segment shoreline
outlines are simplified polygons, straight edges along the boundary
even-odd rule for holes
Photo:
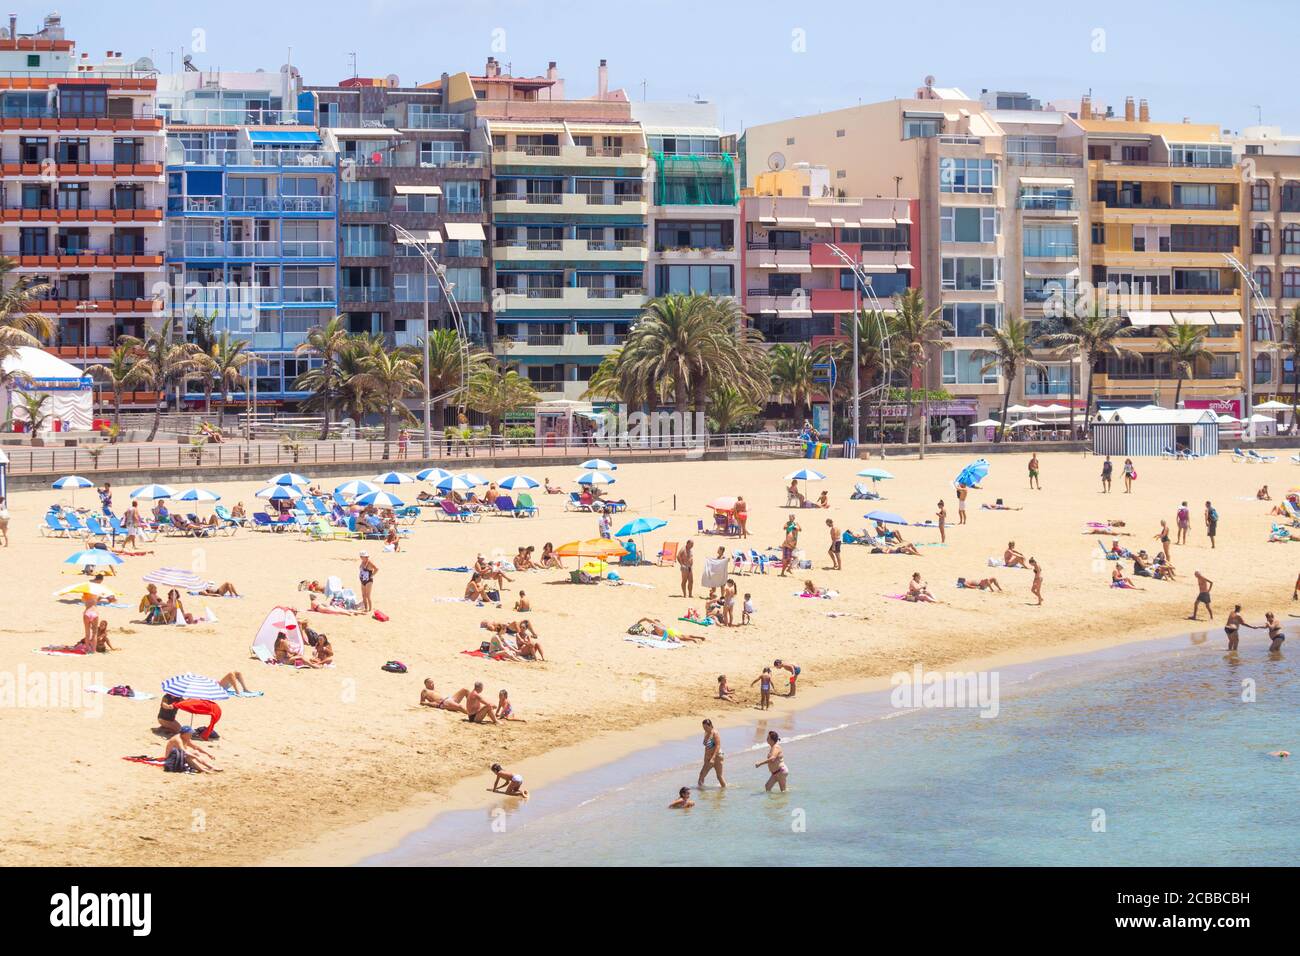
[[[500,802],[480,785],[487,772],[458,779],[444,794],[427,792],[409,801],[405,807],[333,831],[292,850],[271,855],[250,865],[261,866],[356,866],[373,857],[393,852],[404,842],[449,814],[498,806]],[[532,790],[592,771],[628,757],[698,733],[700,716],[682,714],[631,728],[602,733],[584,743],[561,746],[511,764],[513,769],[526,777]],[[926,670],[978,671],[1059,661],[1065,658],[1087,656],[1126,646],[1209,637],[1210,629],[1116,638],[1094,638],[1058,645],[1019,649],[988,656],[962,659]],[[839,679],[801,692],[794,702],[780,696],[781,711],[767,711],[767,719],[805,711],[842,698],[877,693],[890,689],[891,675]],[[720,730],[738,727],[753,719],[754,707],[744,706],[712,717]]]

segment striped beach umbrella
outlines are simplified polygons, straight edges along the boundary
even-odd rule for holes
[[[505,478],[499,483],[499,487],[506,490],[522,489],[527,490],[539,487],[540,483],[535,479],[529,476],[523,475],[510,475]]]
[[[180,492],[173,497],[173,500],[180,501],[209,502],[215,502],[221,500],[221,495],[209,490],[195,487]]]
[[[602,471],[592,471],[579,475],[576,480],[579,485],[603,485],[616,483],[616,479],[612,476]]]
[[[161,688],[163,692],[179,698],[216,701],[229,699],[231,695],[220,683],[208,677],[186,672],[161,681]]]
[[[137,488],[130,492],[129,498],[138,499],[155,500],[172,498],[176,494],[174,490],[167,486],[159,484],[151,484]]]
[[[282,473],[272,477],[268,480],[270,484],[277,485],[289,485],[298,486],[307,485],[310,479],[305,476],[294,473]]]
[[[75,475],[68,475],[55,480],[52,484],[53,489],[69,489],[88,488],[94,486],[93,482],[81,476]]]
[[[414,476],[406,473],[395,471],[390,471],[376,476],[370,480],[375,484],[388,485],[393,485],[409,483],[415,483],[418,479]]]
[[[459,475],[474,486],[483,486],[490,483],[487,479],[473,472],[464,472]]]
[[[195,573],[187,570],[167,567],[163,567],[149,572],[141,577],[143,581],[163,587],[190,590],[200,590],[206,586],[206,580]]]
[[[274,500],[296,500],[305,496],[304,492],[294,485],[270,485],[261,489],[255,493],[256,497]]]
[[[93,548],[75,552],[62,562],[69,565],[99,567],[120,565],[124,563],[124,559],[112,552],[102,548]]]
[[[452,475],[438,481],[435,487],[439,490],[444,492],[455,491],[468,491],[473,489],[474,483],[468,480],[462,475]]]
[[[617,470],[617,465],[607,460],[599,459],[591,459],[579,464],[581,468],[589,470],[610,471]]]
[[[416,473],[416,477],[421,481],[427,481],[435,483],[445,478],[451,477],[453,473],[444,469],[436,467],[431,467]]]
[[[376,490],[361,495],[356,498],[356,505],[396,508],[404,507],[404,502],[396,496],[388,492],[380,490]]]
[[[368,493],[377,490],[376,486],[367,481],[358,479],[349,481],[339,485],[334,490],[334,494],[346,497],[354,497]]]

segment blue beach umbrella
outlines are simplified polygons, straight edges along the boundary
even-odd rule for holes
[[[416,477],[421,481],[429,481],[435,483],[445,478],[451,477],[453,473],[441,468],[431,467],[416,473]]]
[[[171,677],[161,682],[161,688],[164,693],[183,699],[195,699],[213,701],[227,700],[231,695],[221,684],[211,678],[191,673],[187,673]]]
[[[892,479],[896,476],[886,470],[878,468],[866,468],[858,472],[856,476],[869,478],[875,481]]]
[[[589,470],[610,471],[617,470],[617,465],[607,460],[599,459],[591,459],[582,463],[579,467]]]
[[[473,472],[464,472],[459,475],[473,486],[483,486],[490,483],[487,479]]]
[[[990,466],[986,459],[980,458],[964,467],[954,481],[954,485],[965,485],[969,487],[977,487],[988,474]]]
[[[376,490],[361,495],[355,499],[358,505],[394,508],[404,507],[404,502],[396,496],[388,492],[380,490]]]
[[[159,484],[151,484],[137,488],[130,492],[129,497],[133,499],[142,499],[155,500],[172,498],[175,494],[175,491],[167,486]]]
[[[523,489],[527,490],[539,487],[540,483],[535,479],[529,476],[523,475],[510,475],[505,478],[499,483],[499,487],[505,490]]]
[[[581,485],[597,485],[612,484],[617,481],[614,477],[602,471],[590,471],[577,477],[576,482]]]
[[[642,540],[638,551],[638,564],[643,562],[643,557],[646,553],[644,535],[666,526],[668,522],[663,519],[648,516],[637,518],[627,523],[616,532],[616,537],[638,536]]]
[[[339,485],[334,490],[334,494],[346,497],[354,497],[368,493],[377,490],[376,486],[367,481],[358,479],[349,481]]]
[[[864,516],[869,520],[876,521],[885,524],[907,525],[909,523],[905,519],[896,513],[878,510],[874,510]]]
[[[307,485],[310,480],[305,476],[293,473],[282,473],[269,478],[269,483],[273,485],[292,485],[296,486]]]
[[[793,480],[814,481],[825,480],[826,476],[818,471],[804,468],[793,472],[785,476],[785,481]]]
[[[462,492],[472,490],[474,483],[469,481],[462,475],[451,475],[437,482],[436,489],[445,492],[454,491]]]
[[[293,485],[269,485],[256,492],[254,496],[274,500],[298,500],[306,495],[300,488]]]
[[[214,492],[196,487],[185,490],[173,496],[173,500],[180,501],[215,502],[221,500],[221,495]]]
[[[64,560],[63,564],[82,566],[107,566],[120,565],[124,563],[124,559],[112,552],[104,549],[91,548],[74,553]]]
[[[63,489],[68,488],[72,489],[94,487],[93,482],[81,476],[75,475],[69,475],[60,478],[53,482],[52,487],[55,489]]]
[[[415,483],[418,479],[414,476],[406,473],[395,471],[391,471],[378,475],[371,479],[375,484],[388,485],[393,485],[409,483]]]

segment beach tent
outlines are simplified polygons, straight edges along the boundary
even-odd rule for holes
[[[290,649],[294,654],[302,654],[303,638],[294,609],[277,605],[269,613],[257,632],[252,643],[252,650],[256,654],[258,648],[263,648],[265,652],[262,656],[274,657],[275,644],[279,634],[284,633]]]
[[[1122,407],[1099,413],[1092,429],[1093,454],[1126,457],[1158,457],[1178,447],[1188,448],[1196,456],[1214,455],[1218,454],[1219,428],[1217,416],[1210,409],[1180,409]]]
[[[91,430],[93,417],[93,380],[79,369],[50,353],[34,347],[20,346],[2,362],[4,372],[16,374],[18,378],[6,389],[0,389],[0,420],[11,418],[25,422],[27,415],[20,395],[45,395],[44,411],[47,417],[41,431],[47,433],[53,431],[57,421],[59,430]]]

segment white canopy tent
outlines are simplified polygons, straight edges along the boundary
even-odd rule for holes
[[[1158,457],[1169,451],[1187,449],[1197,456],[1218,454],[1219,428],[1217,415],[1209,409],[1167,409],[1154,406],[1140,408],[1124,407],[1098,413],[1092,430],[1094,454],[1135,457],[1139,456]]]
[[[46,417],[41,433],[54,431],[56,420],[61,430],[90,430],[93,418],[93,381],[76,367],[39,348],[19,346],[13,355],[3,360],[3,371],[18,376],[9,388],[0,390],[0,420],[27,421],[27,415],[22,395],[44,395],[47,399],[44,406]]]

